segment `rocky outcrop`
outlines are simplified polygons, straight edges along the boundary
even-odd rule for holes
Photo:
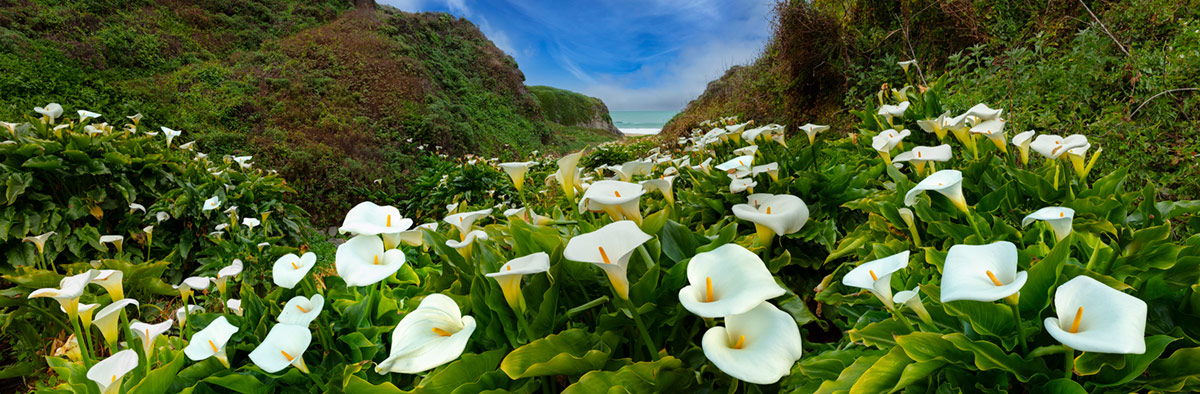
[[[566,90],[545,86],[530,86],[529,90],[534,96],[541,107],[547,121],[553,122],[566,126],[573,126],[604,130],[619,136],[623,135],[613,124],[607,107],[603,101],[597,98]]]

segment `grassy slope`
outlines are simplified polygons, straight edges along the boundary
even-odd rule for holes
[[[574,92],[546,86],[530,86],[529,91],[533,94],[545,113],[547,120],[563,125],[573,126],[592,122],[594,115],[599,112],[602,121],[611,125],[612,120],[607,107],[600,99]]]
[[[1193,92],[1178,92],[1160,96],[1133,113],[1147,99],[1166,90],[1200,86],[1200,21],[1192,11],[1197,1],[1138,0],[1133,2],[1089,1],[1089,6],[1128,52],[1128,57],[1078,2],[949,1],[877,2],[863,0],[844,2],[818,1],[815,7],[798,1],[776,7],[775,36],[761,58],[749,66],[732,68],[663,129],[668,141],[688,131],[701,120],[733,115],[795,126],[809,122],[834,125],[833,133],[849,131],[858,121],[847,110],[864,107],[883,82],[905,78],[896,62],[915,57],[922,64],[925,79],[946,78],[951,92],[963,102],[947,103],[960,112],[978,101],[1006,109],[1010,130],[1060,134],[1083,133],[1106,152],[1098,164],[1102,173],[1128,164],[1141,179],[1155,179],[1164,186],[1163,192],[1175,198],[1200,198],[1200,185],[1189,181],[1200,174],[1196,158],[1200,143],[1189,131],[1197,127],[1200,96]]]
[[[97,0],[64,4],[46,1],[26,1],[0,8],[0,69],[6,77],[0,80],[0,120],[21,120],[35,106],[58,101],[70,112],[84,108],[114,117],[142,112],[145,126],[178,128],[199,141],[200,150],[213,154],[252,154],[261,166],[279,169],[298,192],[295,200],[315,215],[315,223],[327,224],[364,196],[364,189],[383,178],[383,187],[394,193],[404,191],[406,180],[419,174],[414,158],[436,150],[453,155],[469,152],[507,158],[565,140],[575,141],[587,132],[555,137],[512,58],[500,51],[470,22],[444,14],[355,10],[345,1],[260,0],[181,2],[108,2]]]

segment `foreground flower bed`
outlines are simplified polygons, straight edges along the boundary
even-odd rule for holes
[[[710,122],[669,151],[657,148],[632,161],[604,162],[607,150],[508,163],[472,157],[431,186],[432,197],[482,176],[511,185],[451,195],[444,216],[414,219],[388,201],[363,202],[348,212],[339,230],[345,240],[330,259],[303,250],[300,216],[276,201],[286,186],[239,157],[210,166],[203,154],[185,149],[174,129],[157,139],[131,123],[124,133],[40,107],[43,118],[10,128],[5,168],[10,205],[20,207],[22,221],[9,220],[6,275],[5,312],[48,324],[44,333],[4,334],[55,370],[43,388],[71,392],[482,392],[735,391],[754,392],[1033,391],[1068,392],[1193,391],[1199,384],[1197,333],[1200,239],[1177,225],[1189,221],[1200,203],[1155,201],[1154,186],[1126,191],[1126,173],[1090,174],[1101,153],[1079,134],[1062,137],[1038,132],[1012,133],[1000,110],[980,104],[951,113],[937,85],[880,91],[877,107],[855,112],[863,121],[847,138],[833,139],[825,126],[805,125],[790,139],[787,127],[724,119]],[[144,198],[81,193],[80,204],[39,205],[64,164],[80,156],[70,146],[88,146],[92,157],[167,158],[161,178],[176,181]],[[43,239],[32,216],[69,215]],[[121,184],[129,172],[98,172],[104,185]],[[77,334],[54,346],[40,345],[58,332]],[[174,222],[185,231],[163,232],[143,227]]]

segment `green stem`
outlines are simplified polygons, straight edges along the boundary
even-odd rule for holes
[[[817,157],[816,144],[817,140],[814,138],[813,142],[810,146],[811,158],[812,168],[815,173],[817,170]]]
[[[1021,349],[1023,354],[1028,354],[1028,348],[1025,336],[1022,327],[1022,322],[1019,311],[1019,302],[1009,302],[1010,306],[1013,312],[1014,320],[1016,325],[1019,342]]]
[[[1068,346],[1064,345],[1066,349],[1064,353],[1064,378],[1069,379],[1073,377],[1074,373],[1075,351]]]
[[[81,357],[86,368],[90,369],[93,365],[90,354],[90,351],[87,347],[86,342],[82,338],[82,333],[78,319],[70,319],[70,322],[75,334],[80,351]]]
[[[983,236],[975,219],[970,212],[962,212],[967,218],[975,233],[980,239],[981,244],[988,242],[984,236]]]
[[[729,388],[727,392],[728,394],[732,394],[736,393],[738,386],[739,380],[736,378],[731,377],[730,387]]]
[[[639,252],[645,263],[647,271],[655,264],[655,263],[650,256],[647,250],[643,244],[638,246]]]
[[[611,299],[607,296],[602,296],[584,304],[571,309],[567,311],[567,317],[570,318],[582,313],[587,310],[597,306],[602,305]]]
[[[650,354],[653,361],[658,361],[660,357],[656,349],[652,339],[645,325],[642,321],[640,314],[637,309],[630,300],[625,300],[627,309],[629,310],[645,345]]]

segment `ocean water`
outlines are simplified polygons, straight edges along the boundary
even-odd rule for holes
[[[659,133],[664,125],[678,112],[676,111],[610,111],[610,115],[615,126],[623,133],[627,135],[651,135]]]

